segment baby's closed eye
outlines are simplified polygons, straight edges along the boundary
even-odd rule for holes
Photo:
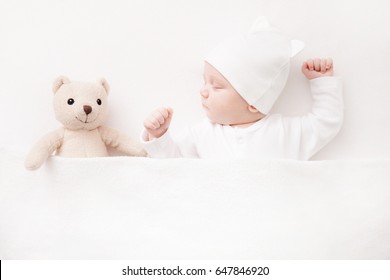
[[[213,84],[213,87],[216,89],[222,89],[225,87],[223,85],[217,84]]]
[[[224,82],[216,80],[213,80],[215,81],[211,81],[213,82],[211,83],[214,88],[219,89],[226,88],[226,86]]]

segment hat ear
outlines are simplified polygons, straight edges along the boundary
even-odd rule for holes
[[[52,87],[53,93],[56,93],[63,84],[70,83],[70,81],[67,77],[63,76],[59,76],[54,82]]]
[[[105,90],[107,95],[109,94],[110,88],[108,83],[105,78],[100,78],[98,81],[99,84],[102,85]]]
[[[263,31],[269,28],[270,28],[270,24],[268,20],[265,16],[261,16],[257,18],[256,19],[254,22],[250,31],[250,33],[255,33],[261,31]]]
[[[304,42],[303,42],[299,40],[291,40],[290,43],[290,56],[291,58],[295,56],[303,50],[305,45]]]

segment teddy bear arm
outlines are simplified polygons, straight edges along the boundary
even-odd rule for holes
[[[25,167],[30,170],[34,170],[39,168],[47,159],[51,155],[61,146],[64,134],[64,130],[61,128],[46,135],[37,142],[33,147],[27,156],[25,162]]]
[[[108,146],[126,155],[133,156],[145,156],[146,154],[141,144],[131,139],[125,135],[114,129],[109,127],[100,127],[99,129],[103,142]]]

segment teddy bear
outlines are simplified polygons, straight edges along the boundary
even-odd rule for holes
[[[108,156],[108,152],[107,147],[110,147],[122,154],[130,156],[145,156],[146,154],[140,143],[133,141],[118,131],[112,128],[103,125],[107,115],[109,86],[106,80],[103,78],[96,83],[74,81],[70,81],[67,77],[61,76],[55,80],[53,85],[54,99],[54,109],[57,120],[64,126],[51,132],[45,136],[35,144],[27,156],[25,162],[25,167],[30,170],[38,169],[55,151],[56,156],[69,157],[101,157]]]

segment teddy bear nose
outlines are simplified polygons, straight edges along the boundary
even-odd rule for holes
[[[84,111],[87,115],[91,113],[92,111],[92,107],[88,105],[84,105],[83,107]]]

